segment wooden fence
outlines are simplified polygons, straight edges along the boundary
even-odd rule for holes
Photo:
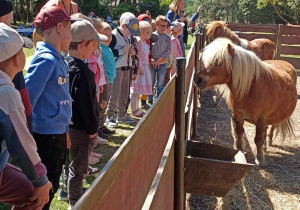
[[[272,40],[276,45],[276,54],[275,59],[284,60],[291,63],[296,69],[300,69],[300,26],[271,25],[253,25],[233,24],[229,24],[229,28],[234,31],[236,31],[239,37],[244,39],[251,40],[259,38],[266,38]]]
[[[184,145],[185,135],[189,137],[196,122],[196,114],[197,98],[193,81],[193,76],[195,72],[195,58],[199,53],[199,47],[197,47],[198,53],[196,53],[196,44],[194,43],[187,57],[188,62],[185,66],[185,59],[181,59],[183,67],[178,66],[178,77],[172,77],[170,81],[154,105],[140,121],[129,137],[125,141],[105,166],[91,186],[73,208],[82,210],[93,209],[128,209],[132,210],[137,209],[183,209],[185,204],[184,199]],[[189,126],[185,130],[185,124]],[[184,120],[187,115],[187,121]]]

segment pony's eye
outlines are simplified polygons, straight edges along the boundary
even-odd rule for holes
[[[215,61],[215,66],[218,67],[222,66],[223,62],[222,64],[222,61],[217,61],[216,63]]]

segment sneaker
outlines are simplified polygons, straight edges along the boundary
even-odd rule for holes
[[[105,126],[101,127],[100,129],[103,133],[108,135],[113,134],[117,131],[110,129]]]
[[[103,145],[109,144],[108,143],[108,141],[107,140],[102,138],[98,136],[97,139],[97,143]]]
[[[68,197],[68,193],[61,189],[59,189],[59,193],[58,198],[59,201],[68,201],[69,200]]]
[[[141,118],[144,116],[145,112],[143,112],[143,111],[139,109],[134,111],[133,110],[132,115],[136,117]]]
[[[127,113],[122,117],[118,117],[118,122],[126,124],[131,124],[135,122],[134,118],[133,120]]]
[[[103,139],[108,139],[110,136],[111,135],[105,134],[100,128],[98,131],[98,136]]]
[[[91,152],[90,157],[94,157],[100,159],[102,156],[102,154],[96,153],[95,152]]]
[[[116,120],[117,119],[113,116],[111,116],[111,117],[106,119],[106,126],[110,128],[114,128],[118,126]]]
[[[84,187],[83,187],[82,190],[82,194],[83,194],[89,189]]]
[[[93,157],[90,156],[89,159],[88,164],[93,165],[98,163],[99,162],[99,158]]]
[[[99,172],[99,170],[100,169],[89,166],[88,168],[88,172],[87,176],[95,175],[95,174]]]
[[[143,104],[141,105],[141,109],[147,110],[151,108],[150,107],[149,105],[145,103],[146,104]]]

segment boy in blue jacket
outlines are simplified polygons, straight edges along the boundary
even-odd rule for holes
[[[63,50],[67,50],[72,39],[71,32],[71,26],[70,17],[65,14],[63,10],[57,6],[43,8],[36,17],[34,22],[36,30],[43,37],[43,42],[38,42],[36,48],[35,54],[28,69],[25,79],[26,85],[29,93],[33,116],[33,136],[37,144],[38,152],[47,169],[47,175],[53,186],[48,203],[44,207],[44,209],[49,209],[52,200],[59,187],[59,180],[65,159],[65,153],[67,149],[68,134],[68,127],[71,117],[71,100],[69,92],[69,84],[67,72],[69,71],[68,65],[61,53]]]

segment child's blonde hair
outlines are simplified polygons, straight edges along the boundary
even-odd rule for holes
[[[149,22],[147,21],[140,21],[139,24],[139,29],[142,30],[147,28],[151,28],[151,26]]]
[[[103,21],[101,19],[97,18],[91,18],[93,22],[93,25],[98,32],[98,33],[102,33],[104,28],[103,27]]]
[[[107,23],[105,22],[102,23],[103,29],[103,31],[110,30],[112,30],[111,26]]]

